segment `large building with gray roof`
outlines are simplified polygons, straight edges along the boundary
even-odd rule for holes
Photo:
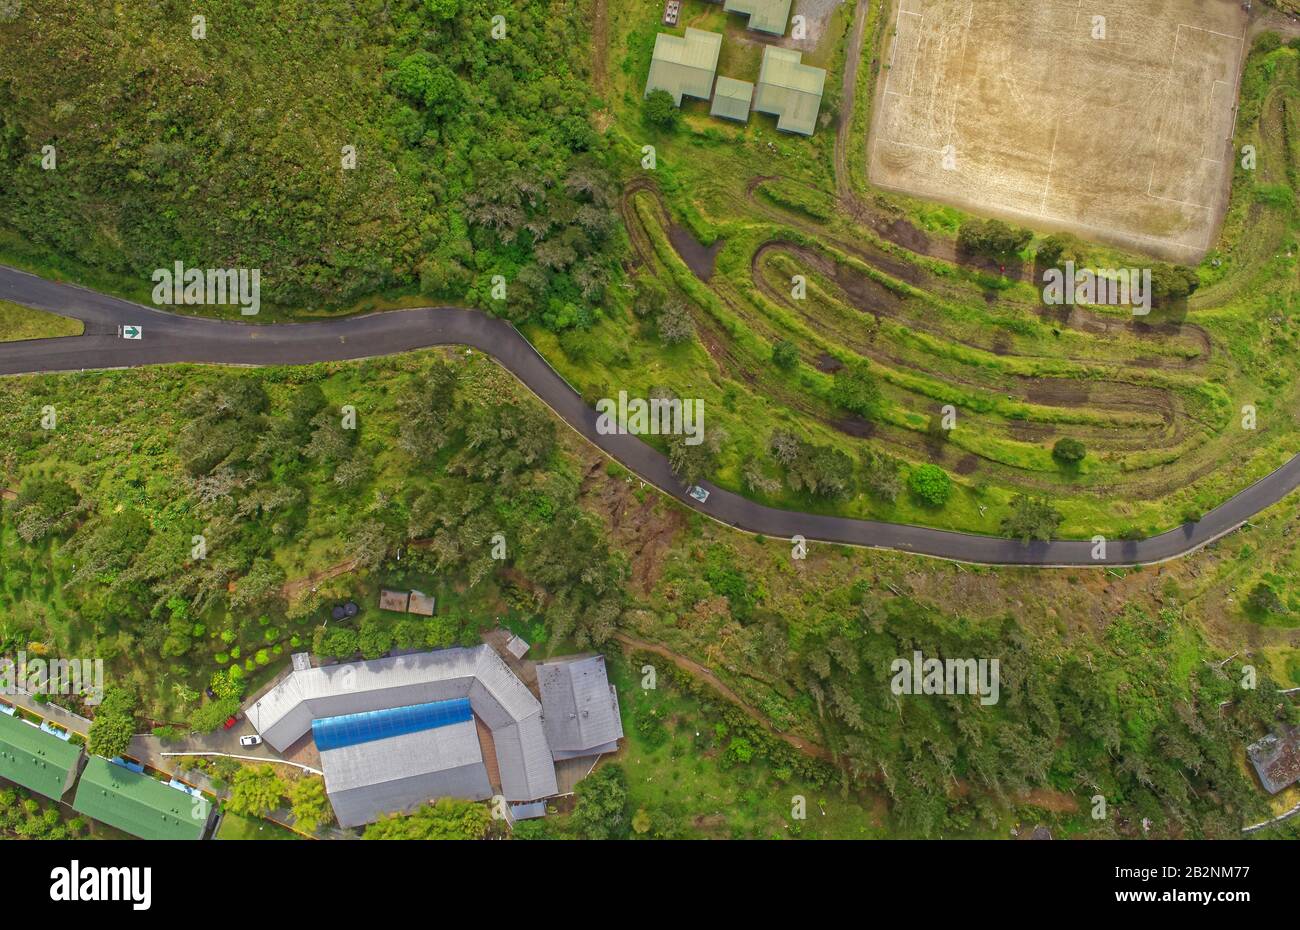
[[[480,801],[493,795],[478,733],[466,699],[459,699],[467,704],[464,716],[441,723],[427,721],[414,731],[389,733],[381,726],[370,733],[360,733],[334,742],[322,743],[320,726],[351,718],[386,715],[386,711],[317,721],[314,727],[328,794],[340,825],[348,827],[370,823],[390,812],[408,810],[434,798],[447,796]],[[429,709],[458,702],[454,701],[416,706]]]
[[[502,796],[513,802],[535,801],[558,792],[554,764],[543,723],[541,703],[489,645],[479,645],[315,668],[296,668],[245,711],[248,720],[269,745],[282,752],[314,730],[317,737],[327,789],[342,826],[354,826],[376,819],[381,813],[408,810],[439,796],[481,799],[491,795],[485,749],[495,755]],[[450,706],[458,701],[468,704],[468,711],[491,735],[481,740],[477,724]],[[384,714],[400,708],[405,714]]]
[[[537,665],[538,683],[541,694],[546,737],[554,760],[560,760],[613,752],[623,734],[616,691],[608,680],[604,657],[598,655]]]

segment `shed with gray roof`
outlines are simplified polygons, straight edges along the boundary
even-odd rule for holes
[[[811,136],[815,131],[826,75],[826,70],[801,63],[801,52],[769,45],[764,47],[759,79],[755,89],[753,107],[755,111],[778,116],[777,129]]]
[[[675,104],[680,107],[684,95],[706,100],[711,97],[722,40],[722,34],[688,27],[683,37],[661,32],[657,35],[644,97],[656,90],[664,90],[672,96]]]
[[[546,735],[553,759],[560,760],[613,752],[623,734],[616,691],[609,683],[604,656],[596,656],[538,664],[537,669]]]
[[[749,16],[747,28],[775,35],[784,35],[788,21],[792,0],[724,0],[724,10]]]

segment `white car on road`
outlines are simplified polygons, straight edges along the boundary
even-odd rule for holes
[[[688,496],[701,503],[707,502],[709,496],[709,492],[696,484],[696,486],[691,486],[688,490]]]

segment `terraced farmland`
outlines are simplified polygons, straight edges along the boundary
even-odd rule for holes
[[[655,279],[691,309],[702,351],[656,357],[653,385],[684,395],[711,398],[725,436],[716,478],[758,499],[783,506],[994,532],[1016,493],[1043,493],[1064,513],[1063,535],[1150,534],[1193,518],[1283,462],[1297,449],[1296,376],[1286,359],[1297,348],[1295,207],[1275,190],[1293,181],[1297,158],[1291,147],[1300,79],[1300,54],[1287,46],[1258,49],[1246,62],[1236,144],[1257,147],[1257,170],[1237,169],[1223,230],[1198,271],[1201,289],[1139,318],[1123,307],[1045,306],[1033,244],[1009,264],[962,254],[952,240],[963,215],[865,185],[866,123],[887,33],[883,6],[873,2],[824,36],[820,57],[842,89],[831,104],[840,130],[798,140],[776,134],[771,123],[756,116],[747,127],[720,126],[703,104],[687,103],[678,133],[653,132],[639,121],[639,75],[629,69],[616,78],[620,141],[631,153],[651,141],[659,153],[656,169],[630,175],[621,208],[633,248],[632,281]],[[770,437],[778,429],[845,452],[859,465],[853,493],[830,498],[792,489],[771,453]],[[938,465],[954,479],[956,492],[943,508],[928,507],[905,493],[879,495],[868,476],[884,460],[903,478],[924,463]],[[866,365],[879,394],[870,413],[846,409],[836,382]],[[1085,242],[1086,259],[1096,267],[1150,267],[1152,259]],[[1064,466],[1053,454],[1054,443],[1068,437],[1088,450],[1083,462]],[[633,48],[649,29],[629,7],[620,40]],[[792,346],[798,364],[786,368],[772,362],[776,346]],[[653,327],[633,321],[632,343],[653,337]]]

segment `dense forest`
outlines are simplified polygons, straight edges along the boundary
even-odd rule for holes
[[[400,291],[475,303],[518,320],[535,317],[558,329],[591,322],[617,263],[619,245],[601,139],[588,124],[586,18],[582,5],[552,0],[325,0],[222,0],[204,5],[200,27],[191,4],[170,0],[126,4],[111,11],[76,0],[49,0],[0,27],[0,217],[15,233],[60,255],[146,284],[153,269],[173,266],[260,268],[264,300],[293,309],[347,305],[380,291]],[[507,282],[507,298],[491,293],[497,274]]]
[[[1232,837],[1248,819],[1263,819],[1267,809],[1257,787],[1239,765],[1240,746],[1274,726],[1278,712],[1277,684],[1264,678],[1254,690],[1243,689],[1240,664],[1203,663],[1175,595],[1156,615],[1136,603],[1113,620],[1095,645],[1079,654],[1059,655],[1027,635],[1013,618],[976,624],[909,600],[881,600],[859,588],[841,608],[863,622],[838,625],[807,639],[796,657],[772,656],[774,665],[794,674],[824,707],[855,777],[879,781],[894,802],[902,833],[927,836],[964,832],[980,818],[993,827],[1001,805],[1046,785],[1083,799],[1101,796],[1113,813],[1097,826],[1107,834],[1137,836],[1152,828],[1161,836]],[[1000,656],[1002,697],[996,706],[984,707],[974,698],[899,696],[891,693],[883,668],[915,649],[930,657]],[[1300,717],[1288,704],[1289,717]]]

